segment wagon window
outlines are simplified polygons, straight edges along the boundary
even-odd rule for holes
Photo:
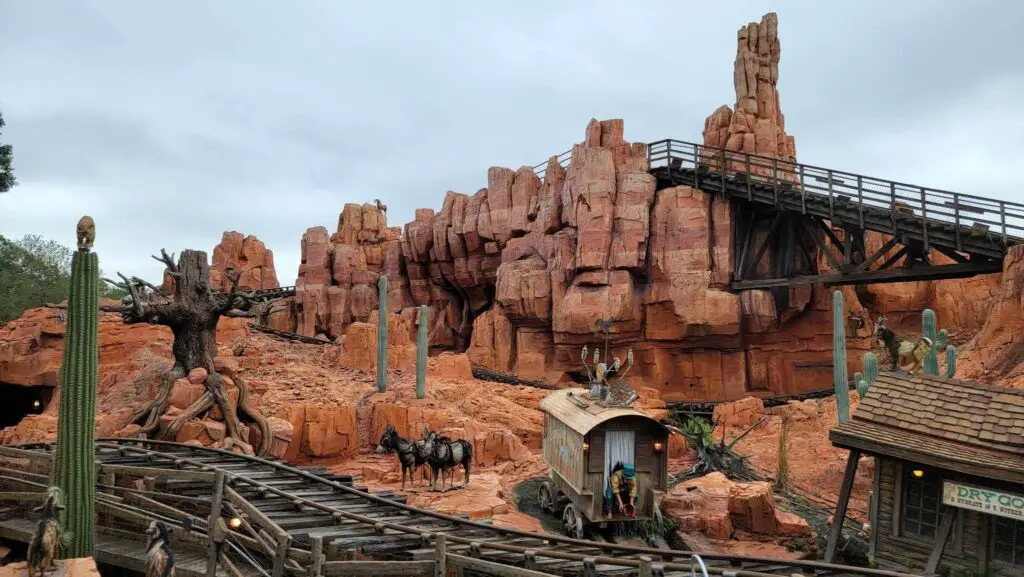
[[[638,435],[636,441],[635,449],[636,459],[635,467],[637,472],[643,472],[647,473],[652,472],[654,467],[653,452],[653,443],[650,437]]]
[[[590,434],[590,442],[588,461],[588,473],[601,473],[603,470],[605,450],[605,437],[603,431],[595,431]]]

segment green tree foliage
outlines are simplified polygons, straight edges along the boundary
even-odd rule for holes
[[[44,239],[38,235],[26,235],[19,240],[11,240],[0,235],[0,296],[0,324],[16,318],[26,309],[42,306],[46,303],[59,303],[68,297],[71,270],[72,250],[56,241]],[[119,299],[125,295],[123,290],[103,284],[100,288],[100,298]]]
[[[7,192],[18,184],[14,175],[13,166],[13,145],[0,143],[0,194]],[[0,130],[6,125],[0,112]]]

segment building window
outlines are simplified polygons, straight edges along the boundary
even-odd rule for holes
[[[903,468],[903,476],[902,481],[903,489],[901,510],[902,524],[902,531],[903,535],[925,538],[935,538],[939,521],[939,510],[941,499],[941,478],[937,472],[918,466],[907,464]]]
[[[1013,565],[1019,565],[1024,566],[1024,522],[1000,517],[995,517],[994,558],[998,561]]]

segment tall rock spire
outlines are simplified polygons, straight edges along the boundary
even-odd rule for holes
[[[795,162],[796,153],[794,138],[786,134],[784,117],[781,110],[777,86],[781,48],[778,36],[778,16],[774,13],[768,13],[759,22],[752,22],[740,29],[737,38],[737,54],[734,63],[734,83],[736,95],[735,110],[723,105],[712,113],[706,120],[703,135],[705,145],[711,147],[724,147],[733,151],[757,154]]]

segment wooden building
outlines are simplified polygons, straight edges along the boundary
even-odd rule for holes
[[[667,487],[667,451],[669,430],[664,424],[631,407],[608,406],[591,398],[586,389],[569,389],[553,392],[539,404],[545,415],[543,445],[543,456],[550,469],[550,481],[541,487],[539,497],[542,507],[553,513],[562,512],[563,523],[572,536],[581,536],[584,522],[603,521],[602,510],[604,491],[610,471],[617,461],[634,464],[637,482],[637,521],[653,517],[653,507]],[[616,512],[613,520],[627,520]],[[560,506],[567,501],[564,511]]]
[[[953,576],[1024,576],[1024,391],[928,376],[905,377],[882,374],[864,397],[852,417],[829,431],[833,445],[851,450],[826,553],[826,562],[833,559],[858,462],[863,454],[874,458],[874,476],[869,518],[871,526],[869,550],[881,567],[923,570],[926,575],[942,570]]]

